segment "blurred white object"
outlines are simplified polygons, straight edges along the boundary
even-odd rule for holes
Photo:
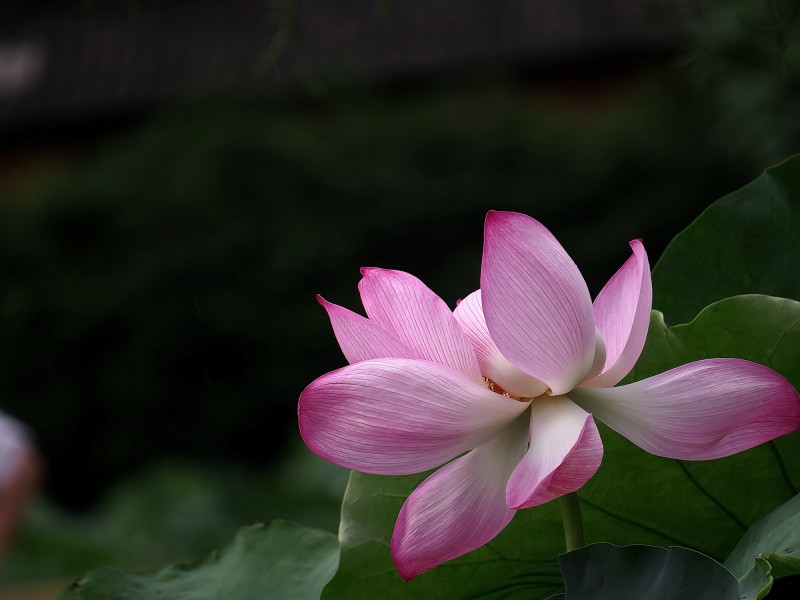
[[[43,48],[33,43],[27,42],[8,44],[0,44],[0,98],[22,94],[38,82],[44,70],[45,56]]]
[[[0,493],[12,486],[14,477],[23,461],[27,458],[31,451],[31,442],[24,426],[4,413],[0,412]]]
[[[12,536],[19,525],[28,503],[38,486],[41,476],[41,463],[35,447],[25,427],[14,419],[0,412],[0,564],[11,541]]]

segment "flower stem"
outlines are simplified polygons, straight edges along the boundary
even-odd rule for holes
[[[584,538],[583,523],[580,508],[579,500],[576,491],[560,497],[560,503],[566,543],[566,551],[569,552],[584,546]]]

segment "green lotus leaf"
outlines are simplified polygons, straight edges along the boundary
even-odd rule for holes
[[[105,568],[92,571],[60,593],[59,600],[214,600],[223,598],[227,600],[262,600],[269,598],[280,600],[317,600],[323,587],[332,577],[338,566],[338,542],[332,534],[321,530],[303,527],[286,521],[274,521],[269,525],[254,525],[241,530],[230,545],[195,563],[171,566],[155,572],[140,573],[113,568]]]

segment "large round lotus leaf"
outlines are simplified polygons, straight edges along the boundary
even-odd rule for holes
[[[768,169],[753,182],[715,202],[669,244],[653,272],[654,298],[653,307],[663,312],[668,323],[684,323],[692,319],[706,306],[721,299],[742,294],[761,294],[800,299],[800,172],[800,156],[796,156]]]

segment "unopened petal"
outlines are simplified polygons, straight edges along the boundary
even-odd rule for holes
[[[475,351],[482,374],[516,397],[528,397],[532,398],[542,394],[547,390],[548,386],[527,374],[512,364],[504,357],[491,338],[487,329],[482,307],[480,290],[477,290],[462,300],[456,308],[454,314],[457,320],[461,325]]]
[[[600,466],[603,453],[602,442],[592,416],[564,396],[536,399],[531,406],[531,433],[530,448],[509,479],[507,490],[507,504],[513,508],[527,508],[539,505],[565,494],[576,491],[592,477]]]
[[[589,387],[611,387],[624,378],[634,366],[642,351],[647,334],[652,304],[652,287],[649,263],[644,247],[638,239],[630,242],[633,254],[609,281],[597,297],[593,305],[596,324],[605,344],[606,355],[604,368],[599,375],[587,381],[583,385]]]
[[[462,453],[486,442],[527,408],[527,404],[492,392],[451,369],[428,361],[386,358],[359,362],[322,376],[310,384],[301,394],[298,411],[301,436],[309,448],[324,459],[344,467],[368,473],[396,475],[420,472],[437,466]]]
[[[708,460],[735,454],[800,428],[800,397],[788,381],[767,367],[740,359],[708,359],[681,366],[661,374],[625,386],[602,389],[578,388],[569,395],[571,399],[642,449],[656,455],[683,460]]]
[[[374,322],[343,307],[329,302],[318,295],[317,299],[326,310],[330,319],[336,337],[342,351],[349,363],[353,363],[376,358],[390,357],[401,358],[422,358],[391,334]]]
[[[392,334],[399,340],[422,358],[453,368],[477,382],[481,380],[480,372],[474,352],[447,305],[417,278],[405,272],[365,267],[362,271],[363,277],[359,284],[359,288],[365,309],[370,319]]]
[[[408,580],[442,563],[471,551],[491,541],[511,520],[515,512],[507,506],[505,499],[505,484],[511,472],[524,453],[527,442],[528,415],[523,415],[491,441],[450,463],[425,480],[407,499],[398,517],[392,540],[392,556],[397,567],[404,579]]]
[[[509,361],[527,373],[547,384],[555,395],[568,392],[583,380],[592,366],[595,346],[595,327],[591,299],[585,282],[576,265],[549,231],[537,221],[522,214],[506,212],[489,212],[486,220],[481,285],[484,312],[488,329],[498,348]]]

